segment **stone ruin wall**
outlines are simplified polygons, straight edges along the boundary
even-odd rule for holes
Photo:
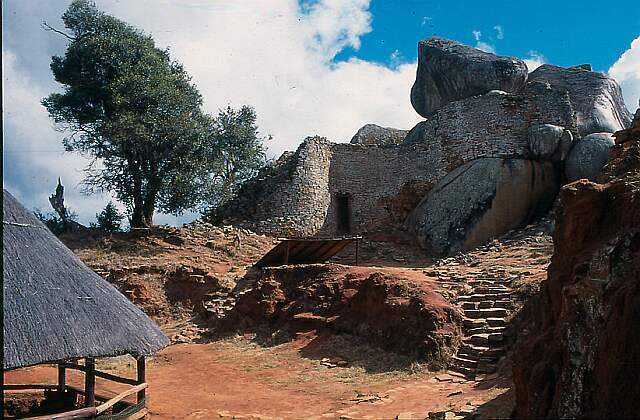
[[[494,157],[533,159],[529,150],[526,132],[531,125],[546,123],[562,126],[577,134],[575,113],[566,92],[554,89],[542,82],[529,83],[523,93],[511,94],[497,91],[451,103],[442,108],[434,117],[420,124],[409,134],[405,143],[397,146],[332,143],[321,137],[307,138],[294,153],[283,156],[277,165],[248,183],[222,212],[225,221],[271,236],[330,236],[382,232],[391,234],[404,229],[404,221],[431,188],[448,173],[460,166],[479,158]],[[338,231],[338,196],[348,196],[350,211],[350,232]]]

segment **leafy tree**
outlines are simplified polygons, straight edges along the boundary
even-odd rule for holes
[[[214,120],[202,112],[202,98],[180,63],[171,60],[168,51],[157,48],[151,37],[123,22],[98,10],[94,3],[84,0],[74,0],[62,17],[70,41],[64,57],[52,57],[51,69],[56,80],[64,86],[64,93],[53,93],[42,101],[58,128],[70,134],[63,140],[66,148],[92,158],[91,164],[85,169],[84,192],[110,191],[130,209],[132,227],[144,227],[151,225],[155,209],[175,214],[196,206],[203,198],[203,190],[211,176],[208,172],[210,164],[204,160],[210,149],[217,149],[211,143],[214,136]]]
[[[117,232],[121,231],[121,223],[125,216],[119,212],[116,206],[110,201],[100,213],[96,214],[97,228],[104,232],[111,233]]]
[[[217,147],[212,150],[213,154],[208,160],[211,164],[210,170],[214,175],[209,194],[209,204],[216,207],[229,200],[235,193],[241,184],[256,175],[259,169],[266,164],[264,141],[259,135],[256,123],[256,112],[251,106],[243,106],[239,110],[235,110],[230,107],[220,111],[214,122],[214,143]]]

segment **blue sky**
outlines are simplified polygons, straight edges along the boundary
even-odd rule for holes
[[[524,58],[531,70],[542,62],[566,66],[592,62],[594,69],[609,73],[621,83],[628,107],[634,112],[640,92],[640,6],[629,0],[618,2],[513,1],[473,2],[358,0],[278,0],[95,0],[99,8],[152,34],[158,46],[169,47],[173,58],[182,62],[203,95],[207,112],[216,113],[220,107],[250,105],[256,109],[261,134],[274,136],[268,144],[270,158],[295,148],[306,136],[320,135],[336,142],[347,142],[364,123],[409,129],[422,119],[410,106],[409,93],[415,77],[418,40],[434,35],[450,38],[500,54]],[[89,223],[110,198],[109,194],[86,196],[81,193],[83,170],[89,161],[84,157],[62,151],[63,133],[56,130],[39,100],[60,88],[51,77],[49,67],[51,56],[64,54],[66,39],[41,28],[42,20],[62,30],[61,16],[71,0],[3,0],[3,185],[28,207],[49,210],[48,199],[60,176],[66,186],[66,199],[84,223]],[[158,215],[156,222],[178,224],[196,218],[195,213],[178,216]]]
[[[640,33],[640,3],[633,1],[552,1],[548,0],[534,1],[424,1],[410,0],[404,1],[372,0],[370,10],[373,16],[372,31],[362,36],[360,49],[346,48],[336,59],[343,60],[353,56],[366,60],[375,60],[388,63],[394,51],[399,51],[404,61],[416,60],[416,41],[431,36],[450,38],[471,45],[475,44],[474,31],[481,31],[481,40],[494,46],[498,54],[525,57],[533,51],[543,55],[550,63],[565,66],[587,63],[593,64],[594,70],[607,71]],[[503,36],[499,40],[496,26],[501,27]]]

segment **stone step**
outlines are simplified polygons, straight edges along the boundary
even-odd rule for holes
[[[512,307],[513,306],[513,302],[510,300],[497,300],[499,301],[495,301],[493,307],[499,308],[503,308],[507,309]]]
[[[501,317],[487,317],[484,321],[490,326],[494,327],[499,326],[505,326],[507,325],[507,321],[505,318]]]
[[[456,366],[460,366],[468,368],[473,368],[477,367],[478,361],[478,360],[469,359],[457,356],[453,356],[451,360],[451,363]]]
[[[463,375],[465,378],[473,380],[475,377],[476,372],[475,368],[469,368],[464,366],[452,365],[450,367],[449,365],[449,370]]]
[[[470,336],[475,334],[484,333],[500,333],[504,332],[506,328],[504,327],[498,327],[482,326],[484,327],[473,328],[466,330],[466,334]]]
[[[499,286],[491,287],[486,287],[482,286],[484,287],[478,287],[474,288],[474,293],[477,294],[489,294],[502,293],[506,293],[511,294],[512,292],[510,288],[504,287],[497,287]]]
[[[504,317],[508,316],[508,311],[503,308],[490,308],[488,309],[464,310],[465,317],[470,318],[477,319],[480,318],[497,318]]]
[[[478,302],[488,300],[496,300],[507,299],[511,297],[511,293],[492,293],[488,294],[480,293],[475,293],[470,295],[463,295],[458,297],[458,302]]]
[[[474,334],[469,337],[463,339],[463,342],[473,344],[473,345],[489,347],[494,343],[498,343],[503,342],[504,338],[503,334],[498,332],[499,333],[484,333]]]
[[[491,347],[479,346],[468,343],[462,343],[458,350],[458,352],[462,351],[479,356],[485,352],[491,350]]]
[[[482,301],[477,303],[477,309],[486,309],[494,307],[494,301]],[[470,309],[474,309],[476,308],[472,308]]]
[[[489,325],[485,319],[473,319],[465,318],[463,321],[463,326],[470,329],[473,328],[478,328]]]
[[[496,371],[497,367],[495,363],[490,363],[485,362],[481,363],[478,363],[476,370],[477,373],[486,374],[494,373]]]
[[[477,309],[477,305],[479,305],[475,302],[463,302],[461,306],[463,310],[464,309]]]
[[[477,280],[471,280],[467,282],[468,285],[475,288],[475,287],[490,286],[488,287],[494,286],[509,287],[510,283],[510,281],[495,280],[481,280],[475,279]]]

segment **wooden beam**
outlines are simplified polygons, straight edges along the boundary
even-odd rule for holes
[[[117,395],[101,405],[97,407],[97,414],[100,414],[105,411],[112,407],[119,402],[128,396],[141,391],[148,387],[148,383],[142,383]]]
[[[27,390],[38,389],[51,390],[58,389],[58,385],[54,384],[3,384],[3,390]]]
[[[138,380],[123,377],[96,370],[95,371],[95,376],[116,382],[121,383],[132,385],[136,385],[140,383]],[[78,364],[66,363],[62,363],[61,365],[68,369],[72,369],[81,371],[86,373],[86,367]]]
[[[86,407],[88,408],[83,408],[58,414],[41,416],[35,417],[30,417],[26,419],[30,420],[60,420],[81,419],[92,418],[97,415],[95,407]]]
[[[65,390],[66,386],[66,370],[63,363],[59,363],[58,366],[58,392],[62,394]]]
[[[140,384],[146,383],[146,364],[144,356],[140,356],[137,360],[137,379]],[[146,386],[137,393],[137,402],[139,403],[145,400],[146,394],[145,390]],[[146,401],[145,404],[146,407]]]
[[[285,250],[284,261],[284,265],[288,265],[289,260],[290,246],[290,241],[286,241],[285,244]]]
[[[85,376],[85,407],[95,407],[95,359],[87,357],[89,358],[85,358],[85,369],[86,367]]]
[[[126,419],[129,420],[138,420],[138,419],[142,418],[148,414],[148,409],[144,408],[143,409],[131,415]]]

